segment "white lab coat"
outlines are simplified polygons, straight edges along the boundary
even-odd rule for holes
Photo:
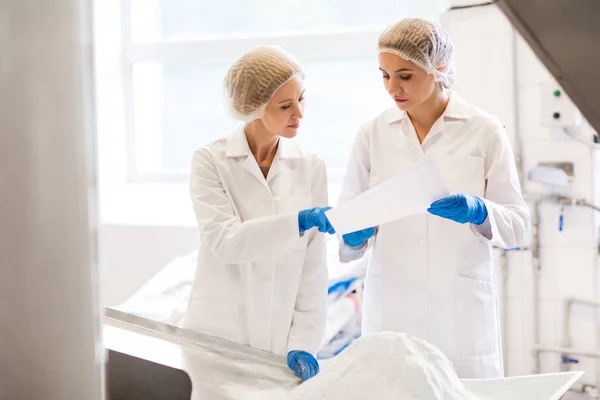
[[[313,354],[317,352],[324,333],[326,319],[327,271],[324,235],[313,229],[300,236],[298,228],[298,211],[318,206],[324,206],[328,204],[326,170],[322,160],[305,152],[293,142],[282,138],[266,180],[250,150],[242,127],[228,137],[217,141],[195,152],[193,157],[190,190],[201,237],[198,263],[184,327],[285,356],[289,350],[304,350]]]
[[[358,251],[340,244],[340,257],[343,262],[358,259],[371,247],[364,297],[363,332],[388,331],[405,332],[426,340],[439,347],[453,363],[460,378],[494,378],[503,376],[502,354],[497,292],[491,247],[512,248],[520,246],[528,234],[530,225],[528,208],[521,196],[519,181],[511,147],[502,125],[493,117],[468,104],[452,91],[446,111],[435,123],[423,143],[419,144],[415,129],[407,114],[396,108],[390,109],[363,126],[355,140],[339,201],[341,203],[382,182],[426,156],[434,160],[452,193],[470,194],[483,198],[490,215],[482,226],[464,225],[424,213],[379,226],[376,236]]]

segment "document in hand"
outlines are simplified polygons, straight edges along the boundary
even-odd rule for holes
[[[388,180],[372,188],[326,212],[328,218],[338,234],[344,234],[394,221],[407,216],[425,213],[432,202],[449,195],[449,191],[441,175],[434,162],[430,159],[426,159],[409,167]]]

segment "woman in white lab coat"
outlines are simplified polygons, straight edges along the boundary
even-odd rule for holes
[[[328,204],[326,171],[323,161],[313,154],[306,152],[291,140],[297,133],[304,109],[304,75],[301,67],[292,56],[275,47],[258,47],[234,62],[225,79],[226,92],[233,116],[246,123],[230,135],[207,145],[193,154],[190,188],[201,239],[197,269],[184,325],[188,328],[287,357],[290,368],[305,380],[318,372],[318,363],[314,357],[323,337],[326,319],[327,273],[324,232],[335,233],[324,214]]]
[[[357,260],[371,247],[364,297],[363,333],[386,330],[404,332],[426,340],[439,347],[453,363],[460,378],[497,378],[503,375],[502,355],[497,293],[491,247],[512,248],[522,245],[530,227],[528,208],[522,198],[513,153],[503,126],[496,118],[467,103],[450,89],[454,79],[453,53],[451,39],[440,25],[414,18],[405,19],[386,29],[379,38],[379,64],[385,88],[395,103],[393,107],[362,126],[355,140],[339,201],[341,203],[379,184],[427,157],[433,160],[439,169],[452,195],[433,203],[426,214],[407,217],[397,221],[343,236],[340,251],[341,261]]]

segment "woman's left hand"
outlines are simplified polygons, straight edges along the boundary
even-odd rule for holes
[[[469,223],[480,225],[484,223],[488,216],[488,212],[484,202],[481,198],[474,196],[462,194],[456,194],[438,200],[431,204],[427,211],[431,214],[444,218],[452,220],[462,224]]]

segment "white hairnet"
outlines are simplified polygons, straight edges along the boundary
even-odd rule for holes
[[[266,106],[276,92],[288,82],[297,77],[304,79],[304,73],[302,67],[292,55],[277,47],[269,46],[260,46],[245,54],[231,66],[225,78],[224,82],[228,104],[233,117],[238,120],[250,122],[263,116]]]
[[[378,53],[385,52],[394,54],[404,59],[412,62],[429,74],[434,76],[434,80],[441,83],[447,89],[453,84],[455,77],[452,42],[447,32],[440,24],[417,18],[406,18],[385,29],[378,39]]]

